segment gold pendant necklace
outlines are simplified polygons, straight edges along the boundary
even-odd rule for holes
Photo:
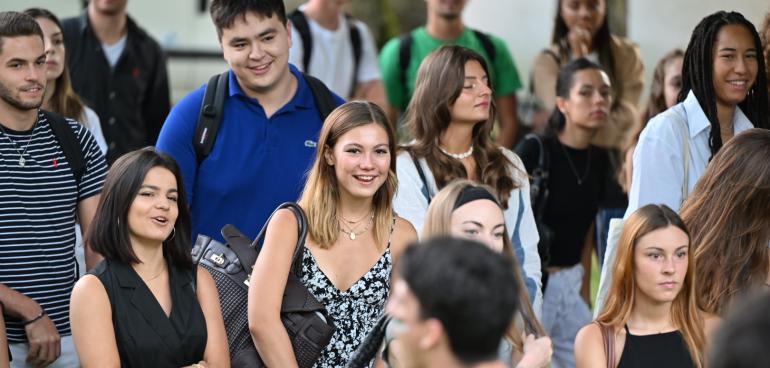
[[[349,239],[353,241],[360,235],[365,233],[365,232],[369,230],[369,228],[373,221],[373,218],[374,214],[372,213],[367,224],[361,232],[356,233],[355,231],[358,226],[354,228],[352,228],[348,227],[348,231],[347,231],[342,227],[340,227],[340,231],[347,235],[348,235]],[[345,224],[343,223],[345,222],[341,221],[339,222]]]

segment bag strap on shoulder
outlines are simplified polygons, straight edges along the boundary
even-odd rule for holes
[[[302,66],[304,71],[308,73],[313,46],[313,42],[312,37],[307,19],[303,12],[297,9],[291,13],[290,12],[289,18],[291,21],[294,28],[298,33],[302,42],[303,50]]]
[[[59,143],[66,159],[69,164],[78,186],[78,188],[86,169],[86,160],[75,133],[71,128],[69,124],[64,117],[49,111],[41,110],[54,135]]]
[[[310,89],[313,95],[315,103],[321,118],[322,122],[325,121],[328,116],[338,105],[333,94],[325,84],[317,78],[314,77],[304,72],[303,76],[307,82]]]
[[[427,195],[426,200],[427,198],[428,205],[430,205],[432,198],[430,194],[430,190],[429,188],[427,179],[423,169],[418,159],[410,153],[410,157],[411,157],[419,176]]]
[[[530,140],[534,140],[538,146],[538,155],[537,166],[532,170],[533,182],[530,188],[532,204],[535,218],[541,220],[545,211],[545,207],[548,197],[548,191],[547,187],[549,176],[550,159],[548,151],[545,146],[545,143],[540,136],[534,133],[530,133],[525,136],[525,141]]]
[[[411,59],[411,55],[413,39],[412,33],[408,32],[399,38],[399,59],[400,79],[401,85],[404,89],[404,96],[408,95],[407,78],[407,74]]]
[[[348,23],[349,33],[353,54],[354,62],[353,66],[352,83],[348,96],[352,98],[355,94],[362,55],[362,38],[358,28],[355,24],[353,19],[350,15],[346,13],[345,16]]]
[[[493,41],[489,35],[481,31],[472,28],[474,34],[481,44],[485,51],[491,63],[495,62],[497,54]]]
[[[603,343],[605,354],[607,361],[607,368],[615,368],[615,336],[613,327],[597,321],[593,323],[597,324],[600,329],[602,335]]]
[[[204,97],[196,126],[195,136],[193,144],[196,154],[197,164],[199,165],[212,151],[220,125],[226,97],[229,85],[229,70],[222,73],[211,77],[206,87]]]
[[[293,255],[290,273],[294,274],[297,278],[302,278],[302,261],[305,242],[307,235],[307,218],[304,212],[300,206],[293,202],[285,202],[278,206],[270,216],[263,226],[259,233],[249,247],[254,250],[254,260],[255,262],[265,239],[267,229],[270,222],[275,213],[280,210],[285,208],[291,210],[294,214],[297,220],[298,226],[298,238]],[[253,269],[254,261],[244,266],[250,274]],[[224,236],[224,228],[223,233]]]

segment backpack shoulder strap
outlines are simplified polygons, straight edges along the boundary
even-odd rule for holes
[[[328,116],[338,105],[333,94],[323,82],[316,78],[306,73],[301,73],[307,82],[312,94],[322,122],[325,121]]]
[[[226,71],[221,74],[215,75],[211,77],[206,87],[204,97],[196,126],[195,135],[193,145],[195,149],[198,166],[210,154],[213,148],[221,121],[224,105],[229,85],[229,71]]]
[[[49,125],[61,147],[65,157],[69,164],[78,186],[85,172],[86,166],[86,160],[75,133],[70,127],[66,119],[59,115],[49,111],[42,111]]]
[[[494,63],[496,56],[496,50],[493,43],[491,37],[487,34],[479,30],[473,29],[473,32],[482,45],[490,60],[490,62]]]
[[[306,17],[303,12],[297,9],[290,14],[289,17],[295,30],[298,32],[303,45],[303,71],[308,73],[313,44],[312,36],[311,34],[309,24]]]
[[[354,19],[349,15],[345,14],[348,23],[350,40],[353,52],[354,63],[351,88],[348,97],[354,97],[358,79],[358,75],[360,68],[360,64],[362,56],[362,38],[359,29],[354,23]]]
[[[406,96],[408,92],[407,81],[407,74],[411,58],[412,45],[413,41],[413,37],[411,32],[409,32],[400,37],[399,44],[399,63],[401,74],[400,73],[401,84],[404,89],[404,96]]]

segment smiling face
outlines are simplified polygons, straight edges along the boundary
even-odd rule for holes
[[[237,17],[230,28],[222,28],[222,33],[220,41],[224,57],[236,76],[239,84],[246,94],[252,97],[264,96],[275,90],[282,85],[291,83],[291,74],[288,67],[288,56],[291,45],[291,38],[289,30],[276,15],[265,17],[252,12],[248,12],[242,17]]]
[[[44,43],[46,58],[46,80],[51,81],[56,80],[62,73],[64,69],[65,49],[62,31],[51,19],[40,17],[35,19],[43,31],[44,37]]]
[[[682,288],[687,271],[689,256],[689,239],[686,233],[676,226],[669,225],[668,227],[653,231],[638,239],[634,251],[634,278],[637,297],[656,303],[669,303],[674,300]]]
[[[606,14],[606,4],[605,0],[562,0],[560,10],[561,16],[569,30],[579,28],[588,31],[592,35],[596,34],[604,21]]]
[[[585,69],[575,72],[572,78],[572,84],[569,91],[569,98],[557,97],[557,106],[564,114],[568,123],[583,129],[588,129],[595,130],[603,126],[606,122],[609,113],[611,102],[611,90],[609,78],[604,72],[598,69]]]
[[[504,245],[504,238],[505,224],[502,211],[496,203],[487,199],[479,199],[462,205],[452,212],[451,221],[451,235],[469,239],[479,241],[498,253],[502,253]]]
[[[0,49],[0,98],[3,104],[17,110],[26,111],[37,109],[42,103],[46,83],[45,72],[45,63],[46,59],[43,40],[37,35],[2,38],[2,49]]]
[[[372,198],[377,191],[385,182],[389,173],[391,158],[388,135],[384,128],[375,123],[371,123],[354,128],[340,136],[333,147],[325,151],[325,159],[328,165],[333,166],[341,197],[366,198]]]
[[[757,55],[760,51],[754,41],[753,34],[742,25],[730,24],[722,27],[718,33],[714,47],[713,84],[718,105],[724,107],[733,107],[744,100],[756,79],[758,68]]]
[[[464,83],[460,94],[450,107],[450,111],[452,122],[476,124],[488,120],[490,115],[490,107],[492,91],[489,85],[489,79],[481,64],[477,60],[472,60],[465,63]]]
[[[146,244],[161,244],[171,234],[178,215],[178,192],[176,179],[173,173],[164,167],[154,167],[148,171],[141,186],[132,203],[127,214],[130,238],[133,245],[139,243]]]

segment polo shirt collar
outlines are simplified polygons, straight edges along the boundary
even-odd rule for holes
[[[693,91],[691,89],[683,102],[683,106],[685,110],[690,131],[690,136],[694,137],[699,134],[710,129],[710,123],[706,115]],[[742,111],[738,105],[736,108],[733,118],[734,128],[734,132],[741,132],[747,129],[753,128],[753,125]]]
[[[314,108],[314,102],[312,93],[302,73],[293,65],[289,63],[288,65],[290,72],[297,78],[297,89],[291,100],[279,110],[283,110],[295,107],[302,108]],[[240,95],[248,99],[257,100],[250,97],[244,92],[237,79],[232,69],[229,70],[229,97]]]

